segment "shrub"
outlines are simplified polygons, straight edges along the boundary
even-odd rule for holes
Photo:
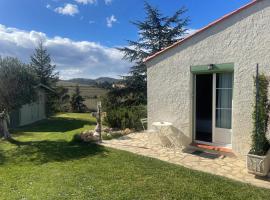
[[[125,129],[128,128],[137,130],[142,130],[142,126],[140,120],[142,118],[146,118],[147,115],[146,106],[133,106],[131,107],[123,107],[116,109],[107,110],[107,115],[105,118],[105,123],[109,126],[113,128]]]
[[[257,111],[255,106],[253,114],[253,120],[254,126],[253,124],[252,142],[252,146],[250,154],[251,153],[257,155],[262,156],[266,154],[270,146],[269,142],[266,136],[268,124],[269,114],[268,90],[269,80],[264,76],[266,75],[259,75],[258,78],[258,89],[256,97],[258,96],[258,101],[257,98],[256,98],[257,104]]]

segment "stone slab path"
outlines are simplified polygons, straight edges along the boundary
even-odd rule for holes
[[[270,178],[255,178],[255,176],[247,173],[246,166],[245,157],[225,156],[220,156],[217,158],[210,158],[206,156],[192,154],[193,150],[190,149],[182,151],[181,149],[176,149],[163,147],[156,142],[151,142],[153,137],[150,133],[142,132],[144,133],[134,133],[124,137],[107,141],[103,141],[102,145],[109,147],[127,151],[137,154],[154,158],[158,159],[183,166],[188,168],[205,172],[226,177],[232,179],[257,186],[266,188],[270,189]]]

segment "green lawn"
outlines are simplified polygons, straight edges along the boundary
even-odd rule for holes
[[[224,199],[228,200],[247,199],[270,199],[270,190],[265,190],[212,175],[191,170],[157,160],[136,155],[126,152],[110,149],[95,145],[85,144],[71,143],[72,136],[80,131],[94,126],[94,120],[90,118],[88,114],[63,114],[46,121],[15,131],[13,135],[15,140],[13,145],[5,141],[0,141],[0,199],[6,200],[19,199],[34,199],[41,200],[46,199],[50,200],[59,199],[76,199],[80,200],[87,199],[95,199],[99,200],[106,199],[139,199],[152,200],[167,199]]]

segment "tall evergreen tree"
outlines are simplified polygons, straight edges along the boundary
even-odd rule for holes
[[[50,87],[54,86],[58,79],[58,73],[56,72],[55,71],[56,66],[51,64],[51,58],[49,53],[48,53],[46,48],[44,47],[43,42],[40,42],[38,46],[35,50],[35,52],[31,57],[31,66],[35,72],[37,76],[38,80],[38,82],[48,86]]]
[[[125,76],[123,82],[127,86],[124,88],[111,91],[112,94],[116,93],[122,97],[127,100],[128,104],[130,105],[146,104],[147,88],[146,66],[144,65],[143,60],[149,56],[171,45],[177,41],[182,39],[185,35],[187,30],[187,26],[189,22],[189,18],[184,16],[186,9],[183,7],[178,10],[171,16],[164,16],[159,9],[152,6],[146,2],[145,3],[146,20],[142,21],[138,21],[132,22],[138,29],[138,33],[139,37],[137,41],[128,40],[128,47],[120,48],[118,49],[124,53],[123,59],[127,60],[136,64],[132,67],[128,76]]]
[[[75,93],[72,95],[71,102],[70,101],[71,107],[73,112],[81,113],[85,111],[86,109],[86,107],[84,103],[82,103],[86,100],[81,96],[80,87],[77,85],[75,89]]]

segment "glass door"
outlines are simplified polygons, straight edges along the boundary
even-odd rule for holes
[[[231,73],[222,73],[218,74],[214,74],[213,79],[214,79],[213,92],[213,103],[213,121],[214,121],[213,125],[214,139],[214,143],[225,145],[231,145],[232,129],[232,106],[233,84],[233,74]]]
[[[211,143],[213,142],[212,134],[213,128],[212,118],[213,102],[212,104],[213,98],[213,75],[211,74],[198,74],[200,75],[196,75],[196,83],[195,88],[196,86],[195,111],[196,109],[195,116],[195,140],[202,142],[206,142]]]

